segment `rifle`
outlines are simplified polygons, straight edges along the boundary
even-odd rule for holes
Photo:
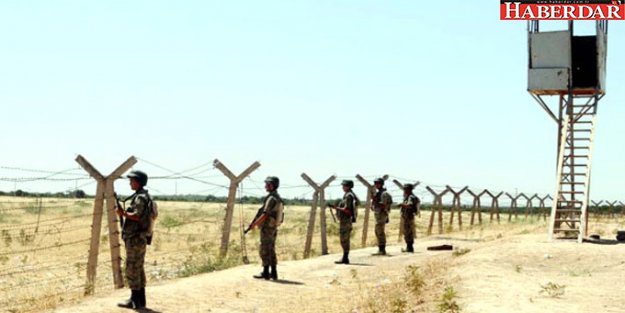
[[[335,222],[336,224],[337,220],[333,211],[331,210],[330,209],[330,213],[332,217],[334,222]],[[334,208],[337,206],[331,205],[333,204],[326,204],[326,208],[327,207],[333,208],[333,207],[334,206]]]
[[[407,213],[414,213],[415,215],[419,215],[420,213],[420,200],[419,198],[415,196],[416,200],[416,203],[414,204],[414,212],[410,212],[410,211]],[[413,206],[412,204],[399,203],[396,207],[401,209],[402,214],[403,213],[407,210],[412,208]]]
[[[350,216],[352,216],[352,213],[348,210],[344,208],[341,208],[336,205],[332,204],[327,204],[327,205],[329,208],[337,210],[342,212]]]
[[[262,206],[257,212],[254,218],[247,228],[244,232],[244,234],[246,234],[255,227],[261,224],[267,219],[268,215],[264,213],[264,209]]]
[[[119,210],[125,210],[125,209],[122,205],[120,201],[120,199],[117,193],[112,194],[114,195],[116,201],[116,205]],[[124,224],[124,220],[122,216],[118,216],[120,224],[120,228],[123,229]]]

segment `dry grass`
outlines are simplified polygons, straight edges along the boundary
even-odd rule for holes
[[[6,312],[36,311],[50,308],[82,298],[91,230],[93,200],[44,199],[41,213],[34,199],[0,197],[0,308]],[[229,256],[224,260],[217,258],[225,209],[225,204],[160,201],[159,206],[160,214],[153,243],[149,248],[146,259],[146,274],[151,285],[174,278],[235,266],[242,263],[245,254],[252,263],[258,262],[258,231],[251,232],[242,241],[241,224],[244,228],[256,212],[257,206],[236,206],[231,235]],[[364,296],[361,309],[367,312],[402,312],[412,308],[428,307],[424,312],[433,312],[435,299],[440,299],[448,283],[439,279],[441,268],[429,264],[406,269],[405,281],[381,285],[366,294],[389,293],[388,301],[383,303]],[[306,207],[288,206],[285,211],[286,221],[279,231],[277,248],[278,258],[282,260],[294,260],[303,258],[303,249],[310,208]],[[492,240],[515,233],[533,231],[544,226],[542,219],[533,218],[513,220],[513,227],[507,223],[507,215],[502,215],[501,225],[490,224],[485,214],[483,226],[467,226],[469,214],[464,213],[464,231],[458,232],[456,223],[450,230],[465,237]],[[101,241],[97,271],[96,294],[112,290],[112,282],[109,240],[105,217],[100,237]],[[330,254],[340,252],[337,224],[328,215],[328,245]],[[387,242],[400,242],[398,224],[398,210],[393,210],[387,229]],[[361,212],[352,235],[352,248],[360,247],[364,212]],[[417,238],[424,238],[430,212],[424,211],[417,225]],[[317,217],[313,242],[312,256],[320,255],[319,221]],[[375,245],[373,216],[370,216],[368,233],[368,246]],[[610,234],[622,225],[618,224],[590,230]],[[446,213],[445,222],[450,217]]]
[[[407,266],[403,275],[395,279],[389,279],[383,280],[375,286],[363,287],[364,281],[357,281],[363,295],[353,311],[365,313],[390,312],[459,312],[440,309],[443,300],[446,304],[455,303],[449,292],[449,282],[447,276],[447,270],[453,261],[445,256],[431,258],[425,262]]]

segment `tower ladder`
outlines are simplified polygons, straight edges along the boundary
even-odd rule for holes
[[[561,96],[561,108],[563,115],[560,131],[557,172],[556,179],[556,196],[552,206],[549,228],[549,240],[553,239],[554,234],[563,233],[567,237],[574,235],[580,243],[587,234],[587,211],[590,187],[590,178],[597,106],[599,95],[570,95],[566,101],[565,96]]]

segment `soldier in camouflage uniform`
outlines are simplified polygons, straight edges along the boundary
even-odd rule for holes
[[[278,280],[277,263],[277,258],[275,250],[275,246],[277,234],[277,228],[280,224],[283,217],[280,209],[283,204],[281,197],[277,192],[279,185],[279,177],[271,176],[265,180],[265,188],[268,194],[263,201],[263,214],[267,216],[260,226],[260,245],[259,252],[263,267],[263,272],[258,275],[254,275],[254,278],[267,280],[271,279]]]
[[[420,203],[420,199],[413,194],[414,184],[406,184],[403,186],[404,194],[404,199],[403,203],[399,205],[403,223],[399,226],[402,228],[406,245],[406,250],[402,249],[403,252],[413,253],[414,251],[413,245],[415,236],[415,216],[418,212],[419,207]]]
[[[150,221],[151,217],[150,208],[151,199],[148,193],[144,188],[147,184],[148,176],[144,172],[138,171],[133,171],[127,176],[130,180],[130,188],[136,192],[130,197],[131,201],[130,206],[125,210],[116,206],[116,212],[124,221],[122,231],[122,238],[125,244],[126,256],[125,272],[128,285],[131,290],[131,298],[117,305],[125,308],[140,309],[145,308],[146,304],[145,290],[146,280],[144,265]]]
[[[386,190],[384,187],[384,179],[378,178],[373,181],[377,190],[377,191],[373,197],[372,202],[372,209],[374,212],[376,222],[375,227],[375,232],[378,243],[379,251],[373,255],[386,255],[386,245],[385,226],[389,221],[389,215],[392,203],[392,197]]]
[[[337,214],[340,224],[339,233],[341,246],[343,250],[343,256],[341,260],[334,262],[337,264],[349,264],[350,239],[352,230],[352,223],[354,223],[356,218],[356,211],[359,200],[353,192],[354,182],[350,180],[343,180],[341,184],[344,192],[345,192],[343,199],[335,209],[337,210]]]

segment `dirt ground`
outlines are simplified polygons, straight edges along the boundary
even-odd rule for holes
[[[248,265],[171,281],[147,288],[149,312],[370,312],[365,304],[373,297],[380,297],[384,285],[393,286],[402,280],[408,266],[440,266],[442,278],[457,291],[456,300],[460,307],[460,312],[567,312],[625,312],[625,283],[625,244],[601,245],[561,240],[548,242],[544,225],[519,225],[512,227],[491,227],[487,230],[476,229],[453,235],[433,236],[416,240],[416,254],[401,253],[399,245],[388,248],[390,256],[381,257],[371,256],[375,249],[369,248],[352,251],[351,266],[336,265],[332,262],[340,257],[335,254],[304,260],[282,262],[279,267],[281,280],[273,282],[255,280],[250,277],[259,271],[259,265]],[[127,290],[119,290],[86,299],[75,306],[60,308],[52,312],[130,312],[116,307],[116,303],[129,295]],[[407,308],[405,312],[439,312],[437,299],[429,298],[423,302]],[[446,251],[426,251],[427,246],[451,244],[463,254]],[[608,233],[623,225],[604,225]],[[614,238],[610,233],[603,238]]]
[[[458,290],[464,312],[567,312],[625,312],[625,283],[625,244],[612,245],[580,244],[573,241],[562,241],[548,242],[545,234],[522,235],[488,244],[475,246],[471,252],[460,259],[451,271],[450,275],[456,275],[459,281]],[[553,293],[548,293],[550,284],[562,286],[563,295],[555,298],[556,288],[551,289]]]

